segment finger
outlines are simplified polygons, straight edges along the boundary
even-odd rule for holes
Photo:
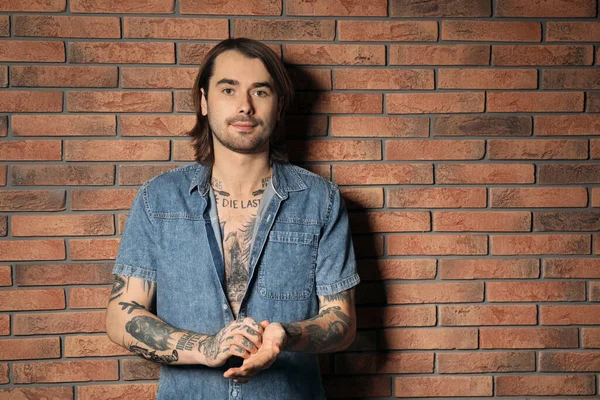
[[[236,339],[237,343],[236,343],[238,346],[243,348],[251,354],[255,354],[258,350],[257,346],[250,340],[248,338],[238,335],[236,336],[237,340]]]
[[[252,328],[246,325],[242,325],[237,328],[232,332],[236,334],[236,335],[240,335],[247,338],[248,339],[254,343],[256,347],[260,347],[262,343],[262,334],[261,334]]]
[[[261,334],[262,334],[262,326],[253,319],[249,317],[246,317],[242,322],[247,325],[248,325]]]
[[[237,383],[241,383],[243,384],[248,382],[250,380],[248,379],[234,379],[234,382]]]
[[[264,320],[260,322],[260,325],[263,329],[267,327],[270,323],[268,320]]]
[[[250,353],[243,348],[238,346],[234,344],[229,347],[229,354],[237,356],[246,359],[250,357]]]

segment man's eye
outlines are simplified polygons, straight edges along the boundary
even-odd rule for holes
[[[268,93],[264,91],[261,90],[257,91],[254,93],[260,97],[264,97],[268,95]]]
[[[229,94],[228,95],[233,93],[233,89],[229,88],[226,88],[221,91],[225,94]]]

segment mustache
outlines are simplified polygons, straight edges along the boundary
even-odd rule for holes
[[[250,123],[254,125],[258,125],[261,121],[257,119],[251,117],[237,116],[226,120],[227,124],[232,124],[240,122],[243,123]]]

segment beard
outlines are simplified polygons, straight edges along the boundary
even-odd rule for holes
[[[223,122],[213,120],[209,112],[208,119],[208,130],[212,133],[212,137],[220,143],[226,148],[237,153],[250,154],[258,153],[262,151],[266,148],[273,130],[272,126],[263,124],[263,121],[252,117],[239,116],[227,119]],[[237,129],[234,127],[230,128],[235,122],[252,123],[254,126],[252,130],[247,132],[241,131],[231,132]]]

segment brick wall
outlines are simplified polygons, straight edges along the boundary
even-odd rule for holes
[[[0,4],[0,333],[0,399],[153,399],[156,389],[157,365],[132,356],[106,339],[103,312],[110,289],[111,271],[129,206],[139,186],[153,175],[194,160],[184,132],[194,123],[190,90],[199,62],[213,44],[224,38],[244,36],[266,41],[289,64],[299,93],[289,124],[291,159],[338,183],[348,201],[362,281],[357,294],[358,335],[348,352],[321,357],[326,388],[331,398],[455,397],[597,395],[600,366],[600,185],[600,77],[600,26],[597,0],[301,0],[196,1],[192,0],[3,0]]]

